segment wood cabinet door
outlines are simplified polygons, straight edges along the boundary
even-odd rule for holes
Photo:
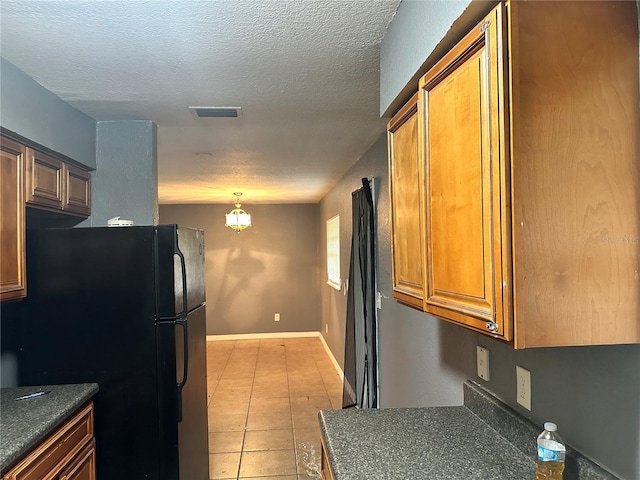
[[[72,165],[65,163],[63,166],[63,210],[87,216],[91,214],[91,192],[90,173]]]
[[[61,211],[63,202],[62,182],[63,176],[63,162],[59,159],[27,147],[28,163],[27,161],[26,201],[28,204],[53,208]]]
[[[388,125],[389,192],[390,198],[392,269],[393,295],[400,302],[423,309],[423,257],[422,242],[424,237],[421,216],[422,172],[418,149],[417,93],[392,119]]]
[[[26,297],[25,244],[24,245],[25,233],[24,198],[24,167],[25,147],[5,137],[0,137],[0,171],[1,195],[0,218],[0,300],[6,300]]]
[[[425,311],[507,340],[511,340],[511,326],[505,306],[508,300],[503,289],[508,287],[508,253],[503,250],[509,242],[508,223],[508,190],[506,149],[504,143],[505,103],[503,84],[504,62],[502,57],[503,25],[503,6],[499,5],[471,32],[420,80],[419,103],[421,124],[420,141],[425,164],[425,221],[427,236],[427,263]]]
[[[321,480],[335,480],[333,474],[323,441],[321,441]]]

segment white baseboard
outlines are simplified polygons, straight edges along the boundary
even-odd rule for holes
[[[320,335],[320,332],[316,331],[310,331],[306,332],[286,332],[264,333],[238,334],[212,335],[207,335],[206,340],[210,341],[245,340],[253,339],[282,338],[311,337],[316,337]]]
[[[344,379],[344,373],[342,369],[336,359],[325,340],[323,335],[319,332],[318,331],[318,335],[325,349],[325,350],[333,364],[342,382]]]
[[[210,335],[205,336],[207,341],[219,341],[240,340],[276,338],[292,338],[319,337],[323,346],[339,376],[343,381],[344,377],[344,373],[321,333],[318,331],[308,331],[306,332],[286,332],[264,333],[240,334]]]

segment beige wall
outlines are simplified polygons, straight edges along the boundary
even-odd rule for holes
[[[224,214],[233,208],[231,197],[229,205],[160,205],[160,224],[173,223],[204,229],[205,233],[207,328],[207,335],[315,331],[319,331],[318,266],[318,239],[319,208],[317,204],[275,205],[259,205],[243,204],[242,208],[252,215],[253,226],[238,234],[224,226]],[[274,313],[280,313],[280,322],[274,322]]]

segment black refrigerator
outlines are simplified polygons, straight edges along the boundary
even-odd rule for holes
[[[100,391],[94,396],[97,480],[147,479],[170,480],[205,480],[209,478],[208,453],[204,255],[204,231],[174,225],[29,230],[27,234],[27,269],[28,291],[20,321],[19,384],[26,385],[97,382]]]

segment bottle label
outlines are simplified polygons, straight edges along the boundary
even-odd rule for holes
[[[538,456],[538,460],[543,461],[564,461],[564,451],[552,450],[544,447],[539,444],[537,448]]]

